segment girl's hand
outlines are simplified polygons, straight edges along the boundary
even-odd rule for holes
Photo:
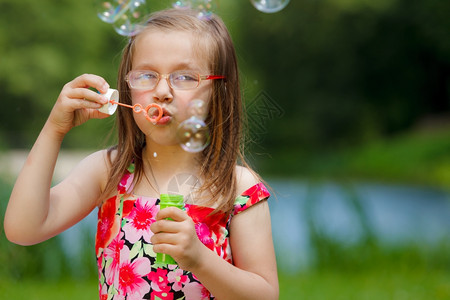
[[[105,118],[109,115],[101,113],[97,110],[109,101],[105,97],[88,88],[92,88],[96,89],[102,93],[106,93],[109,87],[108,83],[103,78],[96,75],[88,74],[84,74],[67,83],[63,88],[51,112],[48,122],[54,126],[59,134],[64,135],[71,129],[76,126],[80,125],[92,118]]]
[[[151,243],[154,245],[153,249],[155,252],[168,254],[173,257],[180,267],[185,270],[189,270],[197,265],[200,257],[201,257],[200,252],[203,248],[208,250],[199,239],[196,233],[195,225],[191,218],[183,211],[178,208],[172,207],[161,209],[156,216],[156,221],[150,227],[150,228],[154,234],[151,239]],[[172,218],[173,220],[166,220],[166,218]]]

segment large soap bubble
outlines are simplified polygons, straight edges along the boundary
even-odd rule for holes
[[[262,12],[267,13],[274,13],[279,11],[286,7],[286,5],[291,1],[289,0],[250,0],[256,9]]]
[[[209,130],[207,126],[204,121],[199,119],[195,117],[192,117],[182,122],[179,126],[177,133],[177,137],[181,147],[188,152],[194,153],[199,152],[205,149],[208,145],[210,141],[210,137]]]
[[[194,99],[189,103],[187,112],[190,116],[195,117],[202,120],[205,120],[208,112],[206,103],[202,100],[198,99]]]
[[[199,152],[203,150],[209,145],[210,139],[210,134],[208,126],[204,123],[207,113],[207,106],[204,101],[198,99],[194,99],[189,104],[188,111],[190,118],[182,122],[178,127],[177,133],[177,137],[181,147],[188,152],[194,153]]]

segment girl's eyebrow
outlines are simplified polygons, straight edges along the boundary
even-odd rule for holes
[[[198,71],[202,69],[198,67],[198,66],[189,61],[184,61],[186,62],[180,62],[170,66],[170,68],[169,68],[171,71],[186,70]],[[143,64],[138,64],[135,69],[134,67],[133,69],[142,70],[149,70],[158,71],[155,65],[151,63],[145,63]]]

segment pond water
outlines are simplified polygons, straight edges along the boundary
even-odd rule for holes
[[[412,243],[432,245],[450,239],[450,193],[442,190],[422,187],[363,183],[340,184],[329,182],[315,183],[285,180],[268,180],[275,193],[269,202],[271,211],[273,234],[279,267],[288,272],[306,268],[311,264],[314,255],[310,240],[311,225],[323,234],[343,244],[357,243],[368,234],[373,235],[381,244],[392,245]],[[61,235],[65,247],[68,253],[76,257],[84,244],[79,242],[88,238],[92,241],[92,252],[96,225],[96,210],[84,220]]]
[[[369,234],[375,237],[381,244],[393,246],[401,244],[424,244],[432,246],[450,238],[450,193],[442,190],[422,187],[391,185],[368,183],[339,184],[328,182],[317,183],[313,184],[304,182],[290,181],[272,181],[271,184],[278,198],[269,202],[271,210],[273,232],[279,266],[285,270],[296,270],[308,267],[312,260],[313,255],[310,240],[310,229],[311,224],[324,235],[344,244],[356,243]]]

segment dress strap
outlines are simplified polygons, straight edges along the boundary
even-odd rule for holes
[[[260,182],[260,183],[256,184],[248,189],[239,196],[236,199],[234,204],[233,215],[235,215],[245,210],[253,205],[269,198],[270,194],[264,184]]]
[[[123,194],[130,193],[133,189],[133,183],[135,166],[133,161],[125,172],[120,181],[117,187],[118,189],[119,194]]]

